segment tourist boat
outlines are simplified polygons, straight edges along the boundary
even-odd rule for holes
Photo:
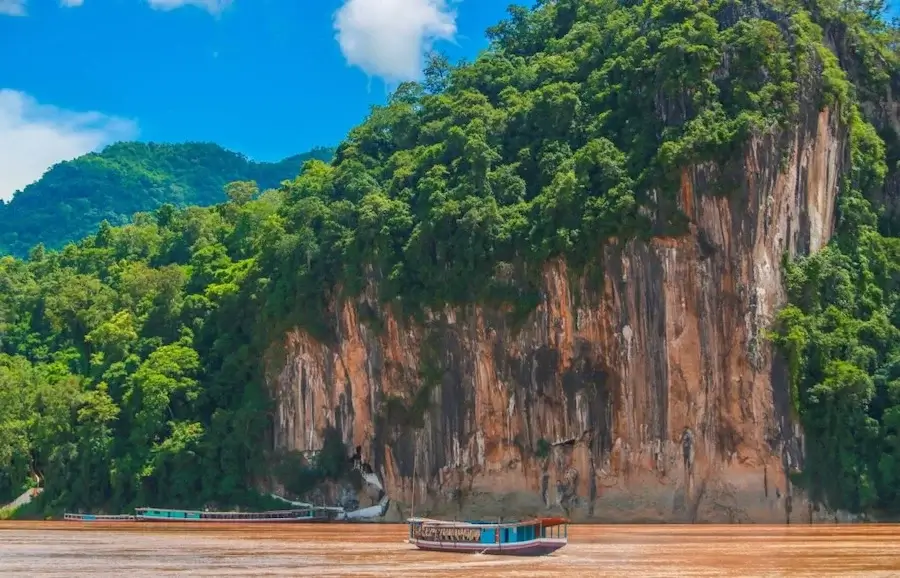
[[[140,521],[167,522],[215,522],[248,523],[262,522],[267,523],[295,523],[326,522],[331,520],[334,516],[329,510],[322,508],[314,508],[259,512],[215,512],[151,508],[147,507],[135,509],[135,520]]]
[[[82,521],[86,522],[90,521],[105,522],[123,522],[134,521],[137,519],[132,515],[102,515],[88,514],[66,513],[64,515],[64,520],[69,521]]]
[[[270,494],[273,498],[299,508],[306,509],[313,509],[331,512],[333,521],[361,521],[368,520],[384,516],[391,501],[386,494],[379,503],[372,506],[351,511],[347,511],[342,507],[316,506],[309,503],[289,500],[275,494]],[[381,489],[380,484],[377,488]]]
[[[459,553],[477,553],[520,556],[539,556],[549,554],[567,545],[567,519],[543,517],[525,521],[504,523],[494,522],[457,522],[418,518],[409,518],[409,543],[423,550]]]

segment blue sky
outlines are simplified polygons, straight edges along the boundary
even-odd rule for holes
[[[371,104],[384,102],[388,89],[421,73],[421,52],[433,43],[454,58],[473,57],[486,46],[484,30],[504,17],[508,0],[0,0],[0,153],[0,199],[9,199],[12,193],[40,177],[52,164],[95,150],[115,140],[132,139],[174,142],[190,140],[212,141],[260,160],[275,160],[321,145],[334,145],[367,114]]]
[[[189,140],[213,141],[259,160],[275,160],[321,145],[334,145],[367,114],[371,104],[384,102],[388,89],[421,73],[421,51],[433,44],[455,58],[472,58],[486,46],[484,30],[504,17],[507,0],[0,0],[0,54],[16,56],[0,58],[0,198],[10,198],[13,192],[36,179],[53,163],[74,157],[121,138],[173,142]]]

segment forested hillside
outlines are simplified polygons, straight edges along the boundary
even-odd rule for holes
[[[791,301],[771,334],[789,362],[795,414],[806,430],[807,457],[796,480],[827,506],[875,512],[900,509],[900,244],[898,223],[881,205],[897,196],[897,129],[879,112],[894,105],[884,96],[899,89],[896,31],[878,18],[878,3],[834,0],[540,0],[534,9],[512,8],[510,18],[488,31],[493,47],[473,63],[453,68],[434,58],[422,84],[405,83],[339,146],[332,164],[312,160],[298,179],[258,198],[249,183],[231,184],[226,204],[181,210],[166,204],[122,227],[105,229],[58,253],[36,251],[28,261],[6,258],[0,262],[0,502],[18,492],[34,472],[44,477],[44,507],[119,510],[132,504],[181,505],[246,502],[249,489],[270,472],[271,405],[263,376],[264,353],[291,326],[301,326],[324,342],[335,339],[333,300],[353,296],[374,280],[380,300],[413,319],[422,319],[427,308],[476,302],[509,307],[511,321],[522,318],[538,301],[535,278],[546,259],[562,256],[573,270],[603,278],[595,257],[608,241],[683,234],[689,225],[676,207],[681,168],[703,162],[723,167],[716,189],[723,195],[740,194],[728,176],[740,147],[750,138],[777,132],[797,119],[801,105],[837,109],[850,133],[849,169],[842,177],[836,238],[823,252],[789,266]],[[136,183],[117,169],[88,186],[98,197],[143,199],[158,187],[179,189],[149,170]],[[384,400],[383,411],[394,427],[417,427],[429,389],[412,401]],[[30,242],[19,238],[0,242],[19,252]],[[72,205],[62,210],[79,216],[88,209]],[[213,201],[219,193],[204,187],[203,199]],[[67,184],[65,164],[54,187]],[[95,220],[109,219],[103,202]]]
[[[114,226],[128,223],[134,213],[153,210],[167,202],[177,206],[207,206],[224,201],[223,186],[232,181],[256,181],[263,190],[276,187],[284,180],[294,178],[305,161],[311,159],[330,161],[334,150],[322,148],[287,158],[277,163],[259,163],[210,143],[163,144],[130,142],[120,142],[107,147],[101,152],[88,154],[71,161],[62,162],[50,168],[41,179],[19,192],[6,205],[0,201],[0,253],[25,257],[33,246],[43,243],[46,248],[56,249],[96,232],[98,225],[105,220]]]
[[[814,502],[853,512],[900,512],[900,210],[900,143],[898,139],[897,102],[890,96],[900,89],[897,23],[887,26],[878,18],[886,4],[881,1],[819,1],[811,3],[813,19],[824,26],[826,46],[837,49],[839,59],[819,48],[826,64],[822,73],[850,125],[851,170],[842,176],[835,235],[830,245],[817,254],[793,263],[786,263],[790,304],[779,315],[774,339],[788,362],[792,403],[806,434],[804,467],[795,479],[809,490]]]
[[[35,251],[28,263],[7,257],[0,261],[0,414],[0,502],[16,494],[35,472],[44,478],[48,507],[117,509],[143,502],[195,505],[208,498],[247,503],[251,469],[263,458],[266,402],[258,373],[257,323],[253,294],[264,287],[247,279],[263,246],[278,236],[280,192],[247,202],[253,186],[245,183],[231,187],[235,200],[215,208],[178,209],[166,204],[152,214],[138,214],[134,223],[118,228],[103,227],[99,233],[58,253]]]

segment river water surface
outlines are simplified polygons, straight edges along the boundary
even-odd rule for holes
[[[383,577],[416,576],[540,576],[677,577],[688,576],[807,576],[900,576],[900,526],[874,525],[765,526],[744,525],[720,526],[705,525],[579,526],[569,527],[569,545],[551,556],[532,558],[427,553],[405,544],[406,526],[374,524],[248,524],[232,526],[152,523],[0,522],[0,577],[141,576],[360,576]]]

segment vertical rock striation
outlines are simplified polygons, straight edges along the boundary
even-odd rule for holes
[[[287,334],[285,363],[269,379],[277,403],[276,446],[301,451],[321,448],[323,429],[335,425],[380,476],[392,501],[410,504],[415,486],[417,510],[446,515],[524,515],[560,508],[576,520],[619,521],[784,521],[788,468],[801,462],[800,445],[790,418],[787,380],[763,334],[784,298],[780,265],[783,255],[816,251],[827,243],[832,230],[838,182],[847,154],[847,135],[833,111],[812,112],[789,133],[752,140],[744,151],[738,189],[728,197],[711,194],[712,165],[693,166],[682,173],[678,205],[690,219],[689,234],[609,245],[599,257],[605,274],[601,288],[573,278],[564,262],[550,262],[544,267],[541,304],[520,327],[512,328],[502,313],[476,306],[432,312],[423,324],[406,323],[374,299],[374,290],[352,302],[334,303],[338,341],[325,345],[299,329]],[[412,399],[427,380],[429,406],[421,429],[403,427],[384,417],[383,402],[391,396]],[[780,156],[789,141],[790,157]]]

